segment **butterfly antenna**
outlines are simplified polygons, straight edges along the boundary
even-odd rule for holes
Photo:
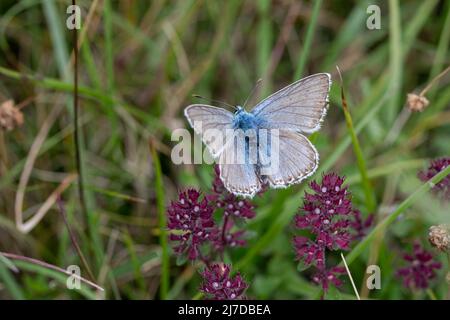
[[[231,107],[232,108],[236,110],[237,109],[236,106],[234,106],[225,102],[213,99],[211,99],[195,94],[194,93],[193,97],[201,99],[207,101],[211,103],[211,102],[221,104],[225,106]]]
[[[244,103],[243,107],[245,110],[245,107],[247,103],[254,94],[257,89],[262,82],[262,78],[258,79],[255,85],[246,99]]]

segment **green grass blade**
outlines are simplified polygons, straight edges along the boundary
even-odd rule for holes
[[[33,272],[40,275],[54,279],[64,287],[66,287],[67,281],[67,275],[61,273],[41,266],[37,265],[24,261],[15,261],[15,264],[22,270]],[[81,288],[74,291],[80,294],[86,298],[92,300],[98,299],[96,292],[83,283],[81,283]],[[66,290],[70,291],[69,289]]]
[[[106,75],[106,83],[107,91],[111,96],[114,91],[114,59],[113,42],[112,19],[112,15],[111,0],[105,0],[104,5],[104,13],[103,18],[104,22],[105,44],[105,53]]]
[[[125,108],[132,115],[137,117],[147,124],[150,131],[159,130],[167,132],[167,127],[147,112],[140,110],[134,106],[125,103],[119,100],[115,97],[111,97],[103,92],[89,87],[79,86],[78,91],[80,96],[98,101],[100,102],[104,112],[109,112],[110,104],[119,104]],[[50,89],[63,92],[73,92],[73,84],[53,78],[43,77],[39,75],[28,74],[22,73],[6,68],[0,66],[0,74],[16,80],[26,80],[31,82],[44,88]]]
[[[361,26],[363,26],[367,17],[366,9],[368,5],[369,1],[360,1],[356,7],[352,11],[348,16],[343,25],[337,36],[329,48],[326,57],[324,57],[324,61],[321,66],[321,70],[325,71],[335,66],[339,55],[357,36],[361,31]]]
[[[388,124],[392,123],[393,120],[399,109],[400,105],[402,82],[402,52],[401,29],[401,20],[398,0],[389,0],[390,24],[389,36],[390,58],[389,64],[390,72],[390,84],[389,86],[392,93],[390,100],[389,106],[386,111],[386,119]]]
[[[159,225],[159,233],[160,243],[162,251],[161,260],[162,260],[161,267],[161,277],[160,298],[163,300],[167,299],[169,290],[169,273],[170,271],[168,245],[167,226],[165,207],[165,203],[164,188],[162,178],[162,174],[161,167],[158,155],[154,147],[151,142],[150,149],[153,162],[155,174],[155,187],[157,199],[157,209]]]
[[[442,180],[448,175],[450,174],[450,166],[447,166],[446,168],[437,174],[427,182],[423,184],[412,194],[401,203],[393,213],[388,216],[383,220],[347,255],[346,259],[348,264],[351,264],[364,250],[371,242],[372,240],[379,231],[382,230],[394,222],[398,217],[401,214],[407,210],[412,204],[421,199],[423,195],[430,191],[431,188]]]
[[[145,294],[146,290],[145,280],[142,275],[141,270],[141,265],[137,256],[134,243],[132,238],[128,232],[124,232],[123,237],[127,250],[129,254],[133,270],[134,278],[143,294]]]
[[[294,74],[294,80],[298,80],[303,76],[305,69],[309,56],[311,49],[313,39],[315,30],[317,25],[320,9],[322,4],[322,0],[316,0],[313,7],[312,12],[311,19],[308,25],[305,38],[301,52],[299,58],[297,67]]]
[[[437,47],[435,56],[429,78],[428,83],[443,70],[447,55],[450,43],[450,2],[446,2],[447,6],[447,12],[443,28],[440,37],[438,47]],[[431,88],[427,95],[431,101],[437,91],[436,86],[435,88]]]
[[[258,2],[258,8],[260,19],[258,30],[257,38],[258,50],[257,68],[259,77],[263,77],[267,73],[267,68],[270,64],[270,59],[272,44],[272,29],[270,20],[271,16],[270,17],[271,1],[269,0],[262,0]],[[266,97],[271,91],[271,79],[264,79],[264,81],[261,85],[261,96]]]
[[[353,121],[347,103],[344,92],[344,86],[341,82],[341,91],[342,109],[344,113],[346,123],[351,139],[355,156],[356,156],[357,164],[361,177],[365,196],[366,206],[368,213],[374,212],[376,205],[376,201],[374,191],[368,176],[366,164],[361,146],[358,139],[355,129],[353,125]]]
[[[20,286],[16,281],[16,280],[8,269],[9,268],[11,267],[11,262],[2,255],[0,253],[0,279],[2,279],[5,287],[9,292],[14,299],[21,300],[25,299],[25,296]]]
[[[46,18],[49,25],[49,28],[56,59],[58,70],[63,80],[67,82],[71,81],[71,74],[70,70],[67,65],[69,60],[68,50],[64,36],[64,31],[68,29],[61,23],[58,14],[58,10],[54,0],[47,0],[42,2]]]

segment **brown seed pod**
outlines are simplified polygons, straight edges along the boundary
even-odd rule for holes
[[[450,250],[450,227],[447,225],[440,225],[436,226],[431,226],[429,230],[429,240],[432,245],[438,249],[445,252]]]
[[[17,108],[12,100],[7,100],[0,104],[0,128],[9,131],[13,130],[14,128],[23,125],[23,113]]]

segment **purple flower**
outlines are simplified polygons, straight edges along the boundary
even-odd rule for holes
[[[405,267],[398,270],[397,273],[398,276],[403,278],[403,282],[404,286],[410,289],[424,289],[428,288],[430,280],[436,277],[435,270],[441,269],[441,263],[434,261],[432,255],[428,252],[419,244],[415,243],[413,247],[413,254],[404,254],[403,258],[409,265]]]
[[[301,261],[307,266],[308,266],[314,263],[321,268],[325,267],[325,247],[318,244],[312,241],[305,237],[297,236],[294,239],[294,246],[296,250],[296,254],[297,260]]]
[[[168,229],[179,231],[170,235],[170,240],[178,242],[178,245],[174,247],[174,252],[180,255],[187,252],[189,260],[196,260],[199,256],[199,248],[202,244],[215,236],[214,222],[212,217],[213,209],[206,198],[200,199],[200,192],[194,189],[190,189],[179,193],[179,200],[171,203],[168,209]]]
[[[425,170],[423,170],[418,173],[418,177],[423,181],[427,181],[443,170],[450,165],[450,157],[445,157],[437,159],[431,161],[429,167]],[[431,189],[445,200],[450,200],[450,175],[448,175]]]
[[[230,231],[234,225],[233,221],[229,219],[225,219],[227,220],[223,222],[227,224],[226,226],[222,226],[222,230],[217,229],[216,234],[217,232],[217,236],[215,239],[215,248],[218,252],[222,252],[226,247],[242,247],[246,245],[246,240],[244,239],[245,235],[245,230]]]
[[[305,193],[305,199],[304,204],[301,210],[305,214],[296,216],[295,220],[295,224],[298,229],[307,230],[314,236],[314,241],[303,237],[294,237],[294,245],[298,259],[308,265],[313,263],[322,270],[325,266],[325,250],[348,250],[350,242],[352,238],[349,231],[349,227],[351,222],[350,215],[353,211],[351,203],[351,196],[346,187],[342,186],[344,179],[332,173],[323,176],[322,182],[320,185],[314,181],[309,184],[315,193],[311,194]]]
[[[244,239],[246,231],[237,229],[236,226],[240,221],[253,218],[255,215],[254,207],[250,201],[238,197],[233,194],[228,192],[221,181],[220,176],[219,165],[214,166],[215,176],[213,181],[212,194],[207,196],[208,201],[215,204],[217,208],[223,208],[222,226],[216,228],[215,233],[217,236],[214,241],[215,249],[219,252],[223,252],[226,247],[234,247],[243,246],[247,243]]]
[[[343,274],[345,274],[345,268],[341,267],[334,267],[330,269],[323,269],[314,274],[312,278],[314,282],[322,287],[324,293],[325,293],[329,290],[330,284],[334,285],[336,287],[340,287],[343,283],[344,282],[338,278]]]
[[[368,217],[364,220],[359,210],[354,210],[353,215],[353,221],[350,222],[350,226],[353,232],[352,237],[352,241],[360,240],[366,236],[367,232],[372,226],[374,222],[375,215],[373,214],[368,215]]]
[[[208,299],[219,300],[240,300],[245,299],[244,292],[248,286],[238,272],[234,277],[230,277],[230,265],[222,264],[213,264],[203,270],[201,274],[203,281],[200,287],[200,291],[204,293]]]

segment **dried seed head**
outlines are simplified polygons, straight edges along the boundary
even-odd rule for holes
[[[13,100],[8,100],[0,104],[0,128],[5,130],[10,131],[16,127],[23,125],[23,114],[19,109],[15,107]]]
[[[429,239],[430,243],[438,249],[445,252],[450,250],[450,226],[446,225],[440,225],[436,226],[431,226],[429,230]]]
[[[428,99],[424,96],[415,94],[410,92],[407,96],[407,106],[411,112],[421,112],[427,107],[429,103]]]

